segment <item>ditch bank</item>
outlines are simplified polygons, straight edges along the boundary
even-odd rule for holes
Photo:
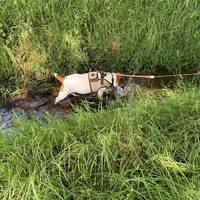
[[[15,131],[14,120],[16,116],[29,119],[33,117],[40,119],[45,119],[49,115],[57,117],[65,117],[72,111],[74,107],[82,105],[87,101],[90,105],[94,107],[98,107],[99,103],[96,93],[86,95],[76,96],[70,96],[66,99],[63,100],[56,105],[54,103],[55,99],[58,94],[59,86],[55,87],[47,88],[41,86],[37,87],[31,87],[25,90],[16,96],[12,96],[8,98],[4,104],[0,105],[0,132],[5,132],[10,138]],[[135,78],[128,79],[128,80],[124,88],[126,95],[124,96],[134,95],[134,88],[139,88],[142,93],[149,92],[159,95],[163,88],[174,88],[178,79],[177,77],[167,77],[163,78],[158,78],[150,80],[147,79]],[[191,77],[185,77],[184,80],[190,81],[196,77],[189,76]],[[161,75],[165,73],[158,73],[155,75]]]

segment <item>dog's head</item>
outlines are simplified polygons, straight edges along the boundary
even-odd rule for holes
[[[117,73],[112,73],[113,81],[113,86],[116,87],[120,86],[124,86],[124,85],[126,81],[126,77],[123,76]]]

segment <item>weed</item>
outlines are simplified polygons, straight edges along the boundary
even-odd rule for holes
[[[0,195],[1,199],[160,199],[198,199],[200,192],[199,172],[200,168],[199,129],[199,89],[188,87],[187,90],[179,89],[173,92],[169,90],[164,97],[158,101],[154,98],[140,98],[131,105],[124,103],[118,107],[107,109],[100,109],[94,113],[90,111],[87,112],[80,108],[66,119],[49,117],[45,123],[36,119],[26,120],[19,119],[15,122],[19,132],[13,139],[11,144],[1,135],[0,150],[0,164],[1,178],[0,185],[1,191]]]
[[[156,66],[161,66],[171,71],[178,71],[182,68],[191,68],[195,70],[199,69],[200,58],[199,51],[200,46],[199,41],[200,36],[199,27],[200,7],[196,0],[188,1],[180,1],[176,0],[164,1],[121,1],[117,2],[113,1],[81,1],[77,0],[73,1],[47,1],[38,0],[28,3],[25,1],[2,1],[0,9],[0,47],[1,51],[0,58],[0,68],[1,76],[12,76],[15,71],[16,56],[19,56],[20,62],[27,62],[27,64],[20,65],[23,72],[35,71],[35,79],[38,75],[46,77],[46,70],[51,72],[55,71],[66,74],[77,71],[80,72],[91,70],[119,71],[134,72],[144,70],[155,70]],[[46,63],[51,63],[52,67],[47,67]],[[28,48],[24,48],[27,44]]]

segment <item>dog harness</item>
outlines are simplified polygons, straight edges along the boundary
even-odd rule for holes
[[[104,78],[106,74],[105,73],[95,72],[89,72],[88,75],[89,82],[90,86],[91,92],[96,92],[101,88],[105,87],[108,88],[113,87],[113,81],[114,83],[113,74],[112,77],[112,82],[110,82]]]

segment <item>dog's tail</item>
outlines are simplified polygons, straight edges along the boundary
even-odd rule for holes
[[[59,76],[57,73],[54,73],[55,78],[61,82],[62,84],[64,81],[64,77]]]

